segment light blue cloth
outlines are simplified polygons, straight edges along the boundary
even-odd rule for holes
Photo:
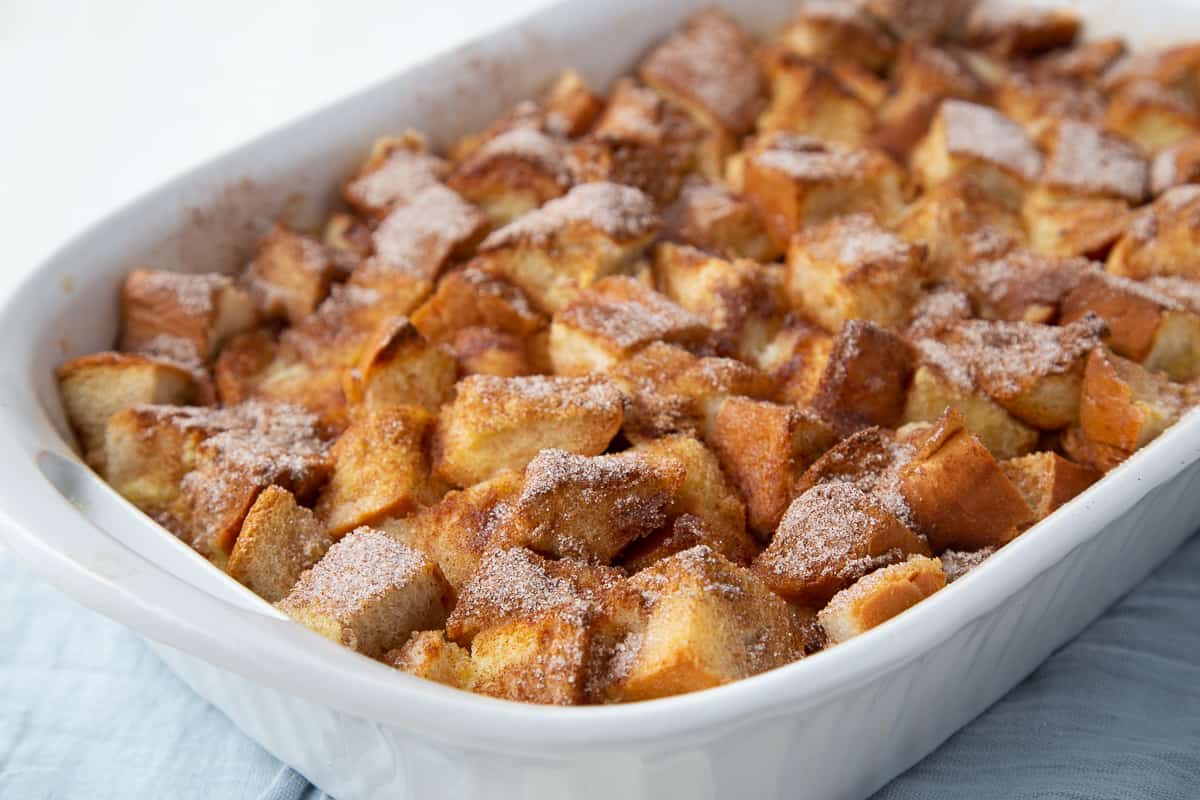
[[[921,763],[880,792],[874,800],[1030,798],[1193,800],[1200,797],[1200,537],[1195,537],[1144,584],[1070,645],[1062,649],[1017,689]],[[0,798],[72,800],[118,798],[313,800],[323,797],[298,774],[281,765],[171,675],[137,637],[112,622],[79,607],[16,565],[11,555],[0,555]]]

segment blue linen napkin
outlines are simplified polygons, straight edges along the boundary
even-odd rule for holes
[[[1200,537],[1194,537],[1148,580],[1000,702],[926,759],[877,794],[875,800],[936,800],[1034,798],[1185,800],[1200,798]],[[177,680],[132,632],[75,604],[18,566],[11,555],[0,554],[0,797],[26,800],[127,798],[313,800],[326,797],[292,769],[282,765]]]

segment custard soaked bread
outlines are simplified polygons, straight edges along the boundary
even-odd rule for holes
[[[782,666],[870,630],[978,569],[1016,537],[1040,536],[1040,523],[1168,429],[1197,402],[1200,370],[1200,45],[1130,56],[1120,39],[1085,40],[1074,12],[1004,12],[993,3],[811,0],[776,34],[758,39],[724,11],[702,11],[646,51],[633,74],[601,87],[570,68],[549,79],[544,92],[452,143],[400,128],[375,140],[341,186],[341,200],[316,231],[271,224],[245,264],[199,264],[178,274],[134,264],[121,288],[121,328],[113,350],[68,359],[57,367],[63,406],[86,461],[127,499],[240,583],[317,633],[401,672],[501,699],[567,705],[647,700],[718,686]]]

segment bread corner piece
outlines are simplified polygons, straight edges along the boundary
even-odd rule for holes
[[[303,573],[323,557],[333,541],[312,511],[299,505],[292,493],[278,486],[269,486],[260,493],[244,519],[226,568],[228,574],[272,604],[285,597]]]
[[[469,650],[447,640],[443,630],[416,631],[402,647],[390,651],[384,656],[384,661],[398,670],[457,689],[471,690],[475,682],[475,671]]]
[[[818,614],[818,619],[831,644],[842,643],[894,617],[943,588],[947,582],[939,559],[918,555],[903,562],[886,567],[866,575],[848,588],[838,592]]]
[[[372,658],[379,658],[389,651],[404,644],[413,632],[442,627],[453,602],[453,592],[433,560],[379,530],[363,527],[346,535],[315,565],[303,574],[278,607],[298,622],[331,640]]]
[[[701,545],[661,560],[629,580],[647,599],[648,609],[643,628],[625,646],[612,670],[619,676],[609,689],[609,699],[621,701],[645,700],[709,688],[769,670],[803,657],[804,635],[799,618],[787,603],[769,590],[754,574]]]

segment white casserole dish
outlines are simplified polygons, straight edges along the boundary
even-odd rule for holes
[[[0,317],[0,518],[7,542],[32,568],[79,601],[143,633],[175,672],[269,750],[338,798],[449,796],[623,798],[710,797],[863,797],[912,764],[1010,689],[1047,656],[1143,578],[1195,529],[1200,513],[1200,415],[1191,415],[1060,512],[1015,541],[955,585],[870,633],[793,665],[719,689],[636,705],[566,709],[521,705],[463,693],[397,672],[310,634],[218,571],[115,494],[74,456],[51,369],[60,359],[111,347],[117,326],[117,287],[126,270],[139,263],[190,271],[236,268],[266,221],[285,209],[300,221],[317,218],[374,136],[412,125],[442,142],[485,123],[518,99],[532,95],[562,66],[573,65],[598,86],[628,69],[647,45],[705,2],[682,0],[653,4],[574,0],[405,73],[238,149],[168,184],[95,225],[41,265],[7,302]],[[1167,41],[1200,12],[1178,0],[1151,4],[1080,2],[1095,34],[1121,33],[1140,46]],[[753,30],[763,32],[785,20],[789,2],[741,2],[734,13]]]

